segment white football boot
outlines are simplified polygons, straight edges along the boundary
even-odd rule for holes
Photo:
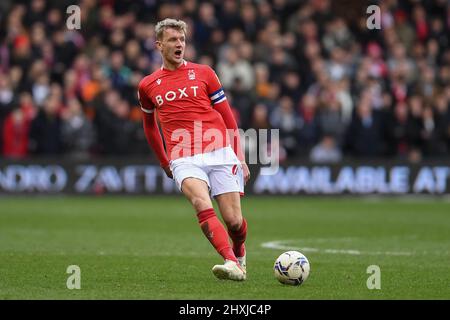
[[[246,274],[246,255],[245,253],[243,257],[237,257],[238,262],[241,267]]]
[[[244,281],[246,278],[246,274],[245,269],[241,268],[239,264],[231,260],[225,260],[225,263],[222,265],[215,265],[212,269],[213,274],[218,278],[221,279],[225,280]]]

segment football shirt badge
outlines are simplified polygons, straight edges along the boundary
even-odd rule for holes
[[[190,69],[188,72],[188,76],[189,80],[195,80],[195,74],[194,70]]]

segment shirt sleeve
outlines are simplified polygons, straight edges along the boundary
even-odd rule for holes
[[[208,94],[210,99],[213,106],[226,100],[227,99],[224,92],[223,88],[217,75],[209,66],[207,69],[207,76]]]
[[[162,137],[161,136],[156,119],[154,114],[144,114],[143,118],[143,122],[144,132],[148,143],[158,159],[161,167],[165,167],[169,165],[169,160],[165,151]]]
[[[139,83],[137,95],[140,106],[142,111],[146,113],[150,114],[154,112],[155,107],[151,100],[147,94],[144,87],[145,82],[143,80]]]

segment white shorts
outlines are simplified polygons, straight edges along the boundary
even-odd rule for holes
[[[189,178],[197,178],[206,182],[209,188],[212,197],[225,193],[234,192],[239,192],[242,196],[244,193],[244,185],[242,165],[240,163],[232,148],[229,146],[210,152],[187,157],[179,158],[170,162],[170,167],[176,183],[179,190],[182,191],[182,184],[184,179]]]

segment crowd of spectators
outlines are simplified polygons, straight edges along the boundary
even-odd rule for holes
[[[68,155],[76,157],[136,155],[147,155],[151,152],[145,140],[136,93],[137,85],[141,79],[161,66],[161,58],[155,47],[154,23],[166,17],[182,19],[189,24],[185,60],[211,65],[217,71],[241,129],[280,129],[281,160],[307,156],[314,161],[339,161],[344,157],[381,157],[419,161],[424,158],[450,157],[450,4],[445,0],[391,0],[367,2],[359,1],[342,1],[343,5],[358,7],[350,17],[339,1],[323,0],[226,0],[206,1],[194,0],[172,1],[140,0],[82,0],[77,2],[81,15],[81,29],[67,29],[67,7],[75,3],[71,0],[40,0],[22,1],[2,0],[0,6],[0,148],[2,157],[22,158],[37,155]],[[366,7],[374,3],[380,8],[381,30],[368,29]]]

